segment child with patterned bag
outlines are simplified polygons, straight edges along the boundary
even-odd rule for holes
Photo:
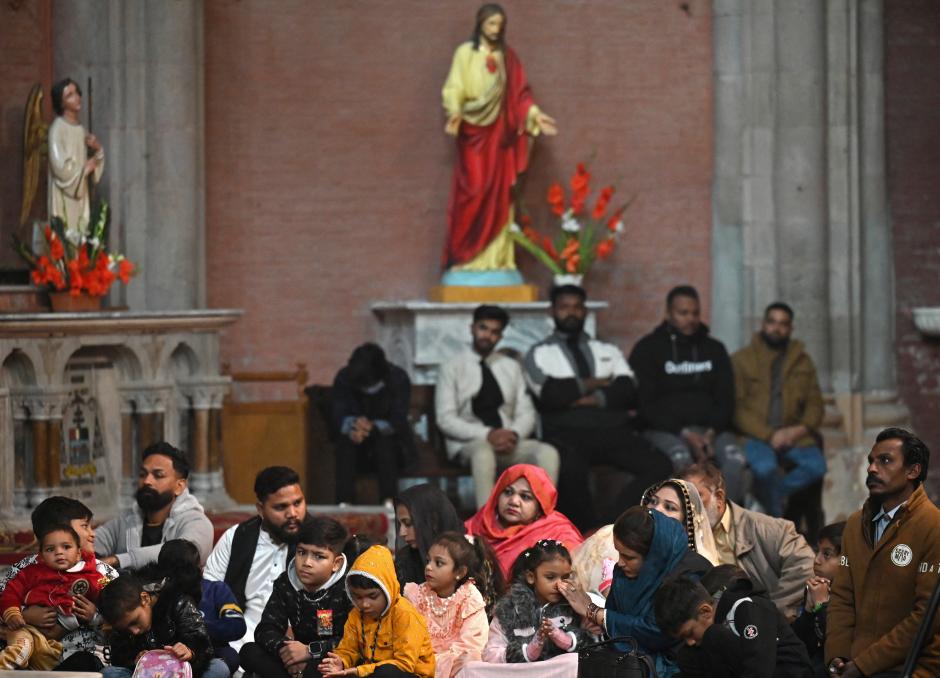
[[[451,678],[457,675],[468,661],[480,661],[488,636],[488,623],[486,611],[486,598],[494,599],[502,587],[500,570],[482,538],[473,539],[456,532],[446,532],[438,536],[429,549],[424,584],[407,583],[403,595],[411,601],[426,620],[436,658],[435,678]],[[485,597],[480,591],[488,592]]]
[[[81,539],[76,531],[68,525],[45,525],[36,536],[40,545],[39,557],[36,562],[19,571],[7,584],[0,599],[0,612],[7,629],[6,636],[7,646],[0,654],[0,669],[28,668],[35,670],[50,670],[58,664],[62,653],[62,644],[46,636],[37,628],[27,625],[20,608],[30,605],[41,605],[55,608],[58,612],[57,622],[65,630],[76,630],[80,623],[75,614],[75,596],[83,596],[94,604],[99,593],[108,580],[97,571],[95,554],[80,552]]]
[[[385,546],[372,546],[356,559],[346,578],[346,590],[354,606],[345,625],[342,641],[318,666],[318,670],[327,678],[339,676],[366,676],[373,675],[377,678],[396,678],[410,676],[430,678],[434,675],[435,659],[430,637],[424,619],[411,603],[399,593],[400,589],[390,551]]]

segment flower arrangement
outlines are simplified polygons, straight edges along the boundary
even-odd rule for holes
[[[109,253],[106,248],[107,231],[110,218],[108,204],[102,200],[97,206],[88,234],[68,232],[67,224],[59,217],[52,217],[44,229],[43,247],[39,251],[35,251],[14,235],[14,248],[31,267],[31,279],[36,286],[48,286],[50,291],[60,292],[68,290],[69,294],[77,297],[84,293],[93,297],[101,297],[107,293],[116,278],[126,285],[135,271],[135,265],[120,254]]]
[[[560,230],[554,238],[541,234],[531,226],[531,221],[527,215],[520,215],[520,225],[512,224],[511,231],[514,241],[548,267],[555,276],[584,276],[596,260],[608,258],[614,249],[617,235],[623,231],[623,214],[633,201],[633,197],[608,214],[608,209],[616,188],[610,185],[604,186],[598,192],[592,208],[588,206],[591,175],[584,163],[579,163],[570,181],[571,197],[568,203],[561,183],[554,182],[548,190],[547,200],[552,212],[560,218]]]

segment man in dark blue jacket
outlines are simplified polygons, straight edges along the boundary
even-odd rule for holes
[[[713,457],[725,475],[729,497],[739,503],[744,495],[743,476],[746,461],[731,430],[735,404],[733,371],[728,353],[721,342],[709,336],[708,327],[701,321],[699,296],[694,287],[680,286],[672,289],[667,296],[665,319],[653,332],[643,337],[635,346],[628,360],[638,380],[639,413],[646,437],[659,449],[670,457],[676,474],[693,463]]]

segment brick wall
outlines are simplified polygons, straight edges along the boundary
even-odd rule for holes
[[[0,6],[0,103],[0,178],[0,268],[20,268],[24,266],[9,246],[11,233],[21,233],[18,227],[22,200],[22,166],[24,108],[32,86],[39,81],[43,83],[45,94],[45,120],[51,120],[52,112],[48,94],[51,83],[50,0],[24,0],[20,2],[3,2]],[[35,199],[34,215],[45,215],[46,177],[42,172],[39,192]]]
[[[354,345],[371,338],[371,300],[423,298],[437,281],[454,147],[444,133],[440,94],[454,48],[469,36],[479,1],[364,0],[354,3],[315,1],[207,0],[205,7],[206,63],[206,148],[208,291],[209,306],[245,308],[246,316],[226,336],[223,356],[238,368],[276,369],[306,360],[314,382],[328,381]],[[524,193],[540,227],[548,219],[543,197],[552,179],[567,178],[577,161],[593,157],[592,171],[599,182],[616,182],[623,196],[638,194],[621,248],[610,263],[587,281],[592,294],[614,304],[601,320],[601,334],[627,348],[659,318],[665,293],[674,283],[691,282],[709,299],[712,141],[710,1],[507,0],[508,38],[526,68],[538,103],[559,122],[560,136],[536,146]],[[545,286],[549,278],[521,254],[526,278]]]
[[[921,306],[940,306],[940,192],[938,188],[940,169],[940,91],[937,85],[937,75],[940,71],[940,4],[932,0],[893,0],[885,3],[885,79],[888,191],[893,232],[896,282],[896,329],[900,394],[912,412],[914,428],[935,452],[940,448],[940,342],[924,338],[914,327],[910,309]]]

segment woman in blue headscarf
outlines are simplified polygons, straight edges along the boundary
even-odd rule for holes
[[[653,609],[654,596],[664,580],[672,576],[689,575],[697,579],[712,567],[708,560],[688,548],[688,536],[684,526],[676,520],[656,511],[638,506],[626,510],[614,523],[613,538],[619,558],[605,608],[599,607],[580,589],[570,583],[558,586],[575,611],[610,637],[630,636],[636,641],[640,651],[651,656],[655,662],[657,673],[661,678],[668,678],[678,672],[671,650],[677,645],[676,640],[663,634],[656,624]],[[621,650],[626,651],[628,647],[622,645]]]

